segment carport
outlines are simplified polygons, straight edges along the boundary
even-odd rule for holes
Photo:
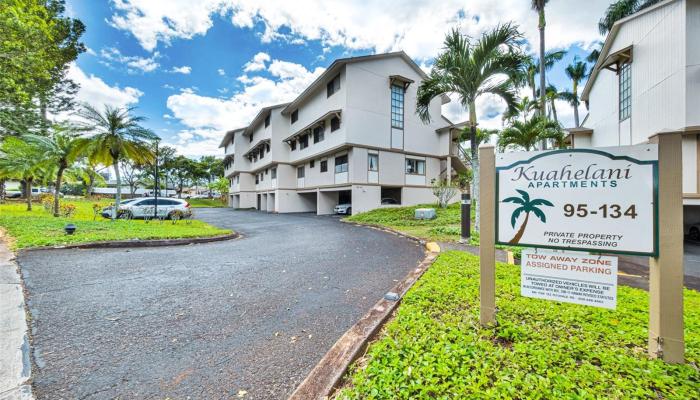
[[[333,214],[335,206],[339,204],[351,204],[352,200],[351,192],[352,193],[350,185],[346,187],[332,188],[320,189],[318,193],[317,208],[317,215],[324,215]]]

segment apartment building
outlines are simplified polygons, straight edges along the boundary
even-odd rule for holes
[[[315,212],[319,214],[332,214],[337,204],[350,204],[353,214],[384,206],[409,205],[436,202],[430,186],[435,179],[450,179],[459,171],[466,170],[458,140],[460,130],[440,114],[441,106],[450,100],[446,97],[435,99],[430,105],[431,123],[424,123],[415,113],[416,93],[421,81],[427,76],[403,51],[384,54],[338,59],[292,102],[262,108],[248,126],[227,132],[221,142],[225,155],[225,175],[231,182],[229,203],[233,208],[251,208],[271,212]]]
[[[582,93],[582,98],[586,103],[589,112],[580,127],[569,130],[573,148],[629,145],[647,143],[650,136],[663,131],[676,131],[684,137],[682,142],[684,209],[686,223],[700,222],[700,111],[700,21],[700,0],[666,0],[616,22],[607,37],[599,58]]]

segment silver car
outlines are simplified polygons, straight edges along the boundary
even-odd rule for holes
[[[144,218],[153,217],[156,213],[156,198],[150,197],[144,198],[134,199],[126,203],[120,204],[119,211],[120,218]],[[182,199],[164,198],[159,197],[157,200],[157,216],[160,218],[172,218],[177,211],[181,212],[183,216],[187,216],[191,215],[191,210],[190,205],[187,201]]]

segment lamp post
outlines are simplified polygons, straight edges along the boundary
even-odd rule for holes
[[[155,200],[154,211],[154,219],[157,218],[158,206],[158,198],[159,184],[158,171],[159,149],[159,141],[158,138],[155,142],[155,153],[154,174],[155,178],[154,187],[154,196]]]
[[[464,193],[462,194],[461,209],[461,236],[460,243],[464,243],[468,242],[470,237],[471,210],[471,203],[470,194]]]

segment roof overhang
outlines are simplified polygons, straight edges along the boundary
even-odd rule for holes
[[[392,52],[355,57],[337,59],[315,80],[298,96],[282,110],[282,115],[287,115],[299,107],[301,103],[317,90],[324,86],[328,80],[333,79],[341,70],[345,65],[360,62],[381,59],[396,57],[400,57],[423,79],[427,78],[427,74],[403,51]],[[443,105],[450,101],[449,96],[443,95],[442,97]]]
[[[611,54],[606,57],[605,58],[600,65],[599,68],[607,69],[617,73],[620,70],[620,64],[631,63],[633,58],[633,46],[631,45],[627,47]]]
[[[342,109],[334,110],[329,111],[306,126],[293,134],[282,140],[288,143],[294,140],[303,135],[308,133],[307,131],[311,130],[317,126],[322,124],[324,121],[332,116],[335,116],[341,119]]]
[[[463,129],[470,125],[468,121],[464,121],[456,124],[452,124],[436,129],[436,132],[440,133],[445,132],[449,132],[451,140],[457,139],[457,138],[461,137],[461,133]]]
[[[271,106],[263,107],[253,119],[245,130],[244,135],[248,135],[252,134],[254,130],[267,116],[272,110],[277,108],[284,107],[290,103],[282,103],[274,105]]]
[[[231,130],[226,132],[218,148],[222,148],[226,146],[226,145],[237,132],[243,131],[247,128],[236,128],[238,129]]]
[[[271,141],[268,137],[267,139],[262,139],[259,141],[253,146],[245,153],[244,152],[243,157],[247,157],[251,155],[257,151],[263,146],[271,143]]]
[[[666,0],[646,8],[625,18],[619,20],[614,24],[605,40],[604,44],[597,61],[593,68],[590,76],[586,83],[581,96],[581,100],[585,102],[589,102],[589,96],[596,79],[603,67],[604,61],[608,59],[608,55],[615,39],[622,25],[641,16],[654,11],[678,0]]]

